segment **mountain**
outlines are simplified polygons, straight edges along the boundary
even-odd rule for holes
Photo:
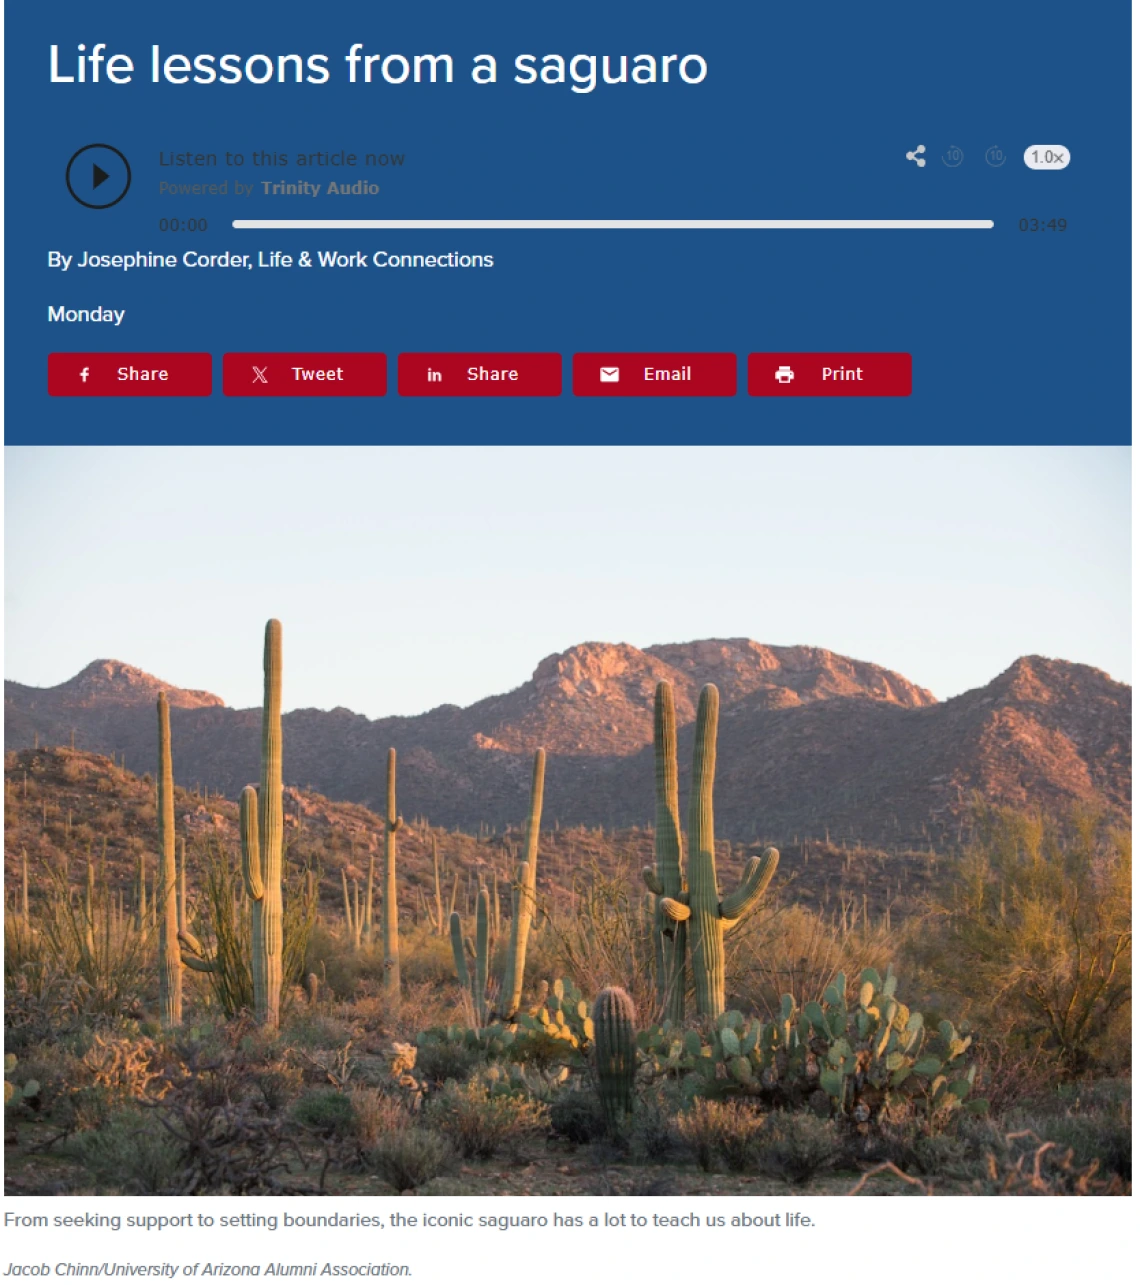
[[[675,685],[684,802],[696,699],[703,683],[716,682],[723,696],[716,799],[718,832],[732,839],[846,838],[896,848],[953,843],[977,793],[991,801],[1062,811],[1080,801],[1128,817],[1131,797],[1131,689],[1095,669],[1063,661],[1025,656],[986,686],[944,702],[892,671],[816,648],[766,646],[744,638],[648,647],[587,642],[545,659],[519,688],[463,708],[445,705],[418,716],[371,720],[345,709],[298,709],[284,716],[286,780],[329,796],[375,806],[380,802],[384,753],[393,744],[400,754],[400,806],[404,814],[463,829],[514,822],[525,812],[530,754],[540,745],[548,751],[545,821],[617,828],[649,822],[653,812],[652,714],[655,683],[665,678]],[[43,690],[6,682],[5,748],[68,743],[93,751],[123,755],[133,770],[148,771],[156,755],[154,702],[160,689],[169,694],[176,778],[233,796],[258,776],[260,710],[232,710],[210,693],[172,688],[143,672],[115,661],[97,661],[63,684]]]

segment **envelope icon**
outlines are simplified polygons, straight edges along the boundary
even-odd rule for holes
[[[600,378],[601,382],[612,383],[620,382],[620,367],[612,366],[614,367],[600,367]]]

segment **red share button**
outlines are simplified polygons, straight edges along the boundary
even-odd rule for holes
[[[287,353],[225,353],[223,357],[223,391],[227,397],[382,397],[387,392],[387,362],[384,353]]]
[[[737,389],[737,359],[735,353],[665,353],[576,353],[573,357],[573,391],[576,396],[624,397],[735,396]]]
[[[209,396],[212,390],[212,361],[209,353],[57,353],[48,355],[48,391],[51,396],[97,397],[150,396],[164,397]]]
[[[910,353],[750,353],[748,359],[748,390],[751,396],[776,397],[823,397],[840,396],[891,397],[910,396],[912,389],[912,359]]]
[[[401,353],[398,357],[398,392],[403,397],[558,397],[562,391],[562,358],[560,353],[525,352],[521,353]]]

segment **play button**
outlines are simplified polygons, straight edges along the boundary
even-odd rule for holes
[[[106,144],[92,144],[78,150],[69,160],[65,176],[68,191],[79,204],[91,209],[105,209],[115,205],[124,198],[131,185],[131,169],[126,157],[118,149]]]

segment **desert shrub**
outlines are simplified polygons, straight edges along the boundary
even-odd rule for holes
[[[165,1051],[151,1038],[137,1035],[95,1032],[90,1046],[81,1059],[82,1069],[90,1083],[104,1088],[113,1100],[133,1100],[162,1097],[169,1089],[172,1081],[185,1071],[169,1061]]]
[[[315,972],[322,982],[322,988],[335,998],[347,999],[353,996],[364,971],[362,958],[343,937],[335,934],[325,919],[317,919],[307,942],[304,973]]]
[[[293,1166],[303,1169],[303,1159],[289,1131],[290,1118],[267,1111],[256,1095],[248,1094],[247,1070],[237,1057],[225,1065],[200,1072],[194,1071],[153,1108],[156,1117],[179,1145],[180,1167],[172,1194],[229,1194],[233,1195],[308,1194],[310,1187],[294,1183],[289,1176]]]
[[[634,1157],[652,1163],[661,1163],[674,1159],[682,1145],[676,1124],[677,1106],[676,1095],[659,1088],[635,1099],[633,1114],[629,1124],[629,1138]]]
[[[504,1148],[515,1150],[524,1138],[545,1127],[549,1122],[549,1110],[544,1105],[513,1091],[494,1091],[477,1077],[464,1085],[451,1083],[429,1101],[426,1111],[427,1122],[448,1139],[464,1159],[488,1159]]]
[[[239,863],[224,844],[214,843],[208,847],[203,860],[205,871],[200,902],[191,939],[200,939],[201,950],[187,951],[187,957],[197,956],[210,962],[211,968],[207,974],[214,1000],[228,1018],[253,1009],[253,988],[251,968],[252,902],[245,892]],[[308,943],[317,915],[319,873],[287,861],[283,884],[284,907],[282,929],[283,1003],[307,974],[306,959]]]
[[[914,1143],[913,1156],[913,1167],[926,1176],[953,1181],[978,1180],[983,1174],[984,1146],[997,1136],[996,1131],[986,1124],[982,1129],[954,1130],[917,1137]]]
[[[765,911],[750,916],[727,941],[732,955],[730,971],[734,992],[747,997],[749,1004],[773,1017],[780,1012],[783,995],[790,994],[799,1010],[810,1001],[820,999],[829,983],[839,972],[855,978],[871,967],[883,972],[891,960],[899,958],[900,938],[883,923],[852,914],[829,915],[795,904],[773,913]]]
[[[28,921],[17,915],[5,916],[5,1027],[17,1038],[41,1039],[95,1018],[114,1017],[137,1010],[154,985],[153,934],[149,925],[137,930],[131,916],[120,917],[106,879],[97,877],[93,866],[88,865],[87,887],[78,895],[71,886],[67,868],[54,863],[46,866],[46,893],[34,903]]]
[[[400,1192],[415,1189],[444,1173],[454,1162],[454,1152],[448,1140],[434,1131],[418,1127],[410,1127],[383,1134],[363,1155],[364,1164]]]
[[[528,952],[528,968],[536,976],[567,977],[582,994],[593,996],[618,977],[634,1001],[637,1012],[648,1015],[657,1010],[652,945],[645,926],[643,901],[630,890],[639,886],[630,860],[620,861],[612,873],[607,873],[594,858],[575,870],[572,883],[574,913],[547,917]]]
[[[489,1061],[487,1045],[469,1037],[469,1032],[454,1028],[435,1028],[421,1033],[416,1037],[416,1072],[431,1085],[442,1085],[449,1081],[466,1082],[474,1072]]]
[[[254,1073],[253,1079],[266,1104],[267,1109],[276,1112],[284,1110],[300,1093],[303,1081],[303,1074],[300,1068],[282,1059],[264,1067]]]
[[[796,1184],[805,1183],[822,1171],[835,1165],[843,1152],[835,1122],[807,1113],[775,1112],[766,1118],[756,1138],[751,1155],[758,1172]]]
[[[353,1137],[357,1144],[364,1149],[374,1147],[383,1136],[412,1127],[413,1118],[405,1103],[401,1100],[370,1088],[358,1088],[350,1091],[349,1095],[354,1112]]]
[[[555,1095],[550,1105],[550,1125],[553,1133],[572,1143],[583,1144],[597,1141],[605,1137],[607,1132],[607,1121],[596,1092],[588,1089],[568,1089]]]
[[[975,814],[975,838],[959,866],[957,880],[938,912],[939,934],[928,933],[927,964],[933,972],[975,1007],[978,1016],[1003,1037],[1046,1049],[1066,1075],[1079,1075],[1091,1066],[1127,1059],[1130,1044],[1109,1037],[1127,1027],[1131,1004],[1131,834],[1085,811],[1075,811],[1064,825],[1009,809],[980,805]]]
[[[749,1167],[763,1118],[755,1109],[741,1102],[723,1102],[699,1099],[677,1117],[677,1131],[683,1142],[688,1146],[701,1169],[709,1173],[722,1162],[733,1172],[743,1172]]]
[[[1115,1174],[1130,1182],[1132,1174],[1132,1115],[1130,1103],[1122,1103],[1114,1108],[1099,1108],[1086,1113],[1067,1112],[1060,1116],[1047,1117],[1034,1114],[1011,1112],[1004,1122],[1009,1130],[1028,1130],[1044,1141],[1054,1142],[1063,1151],[1071,1151],[1074,1165],[1086,1169],[1094,1162],[1098,1162],[1098,1173]]]
[[[355,1025],[321,1009],[299,1008],[292,1011],[283,1027],[282,1037],[289,1045],[306,1050],[340,1048],[357,1037],[359,1032]]]
[[[401,929],[401,979],[403,984],[414,986],[425,983],[437,989],[441,986],[449,985],[458,986],[455,973],[455,968],[449,937],[436,934],[428,925],[417,925],[408,930]]]
[[[326,1138],[343,1138],[356,1131],[356,1115],[353,1099],[349,1095],[332,1088],[311,1090],[302,1095],[292,1107],[292,1116],[299,1124]]]
[[[1070,1195],[1131,1195],[1131,1184],[1115,1173],[1104,1174],[1097,1158],[1083,1165],[1077,1161],[1073,1150],[1048,1139],[1043,1139],[1030,1128],[1002,1134],[995,1130],[991,1145],[986,1148],[983,1162],[984,1176],[972,1184],[976,1194],[1049,1196]]]
[[[175,1189],[182,1164],[181,1150],[176,1139],[150,1111],[126,1110],[109,1117],[98,1128],[79,1133],[68,1145],[68,1150],[94,1178],[101,1194],[120,1193],[126,1195],[164,1195]]]

